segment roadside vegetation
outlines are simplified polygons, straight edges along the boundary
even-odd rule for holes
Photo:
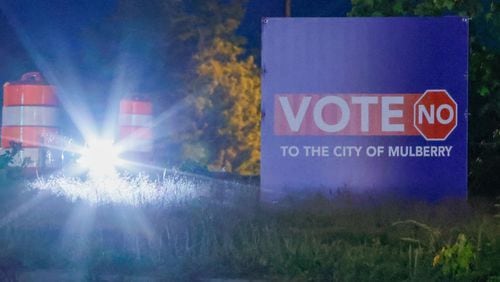
[[[74,202],[46,191],[31,191],[23,183],[2,182],[0,193],[0,280],[14,279],[38,270],[80,273],[83,280],[98,281],[104,277],[133,277],[142,275],[165,281],[189,281],[214,278],[235,278],[298,281],[500,281],[500,241],[500,223],[494,203],[483,200],[459,201],[451,200],[433,204],[371,197],[341,192],[330,199],[319,196],[300,200],[289,199],[279,206],[257,204],[255,190],[227,186],[222,190],[213,185],[210,193],[201,196],[183,197],[162,205],[147,204],[137,207],[115,204],[95,205],[82,201]]]

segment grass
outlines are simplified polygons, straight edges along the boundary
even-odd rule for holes
[[[318,196],[303,200],[289,199],[279,206],[258,205],[252,195],[227,185],[223,191],[211,186],[214,191],[207,196],[184,199],[161,206],[147,205],[136,207],[110,203],[96,206],[78,200],[74,202],[48,192],[28,191],[22,183],[3,183],[0,187],[0,280],[37,270],[60,270],[84,273],[83,280],[96,281],[107,275],[126,277],[145,275],[161,281],[189,281],[213,278],[239,278],[281,281],[434,281],[452,280],[499,281],[500,239],[499,219],[495,218],[494,204],[483,201],[466,203],[452,200],[434,204],[384,199],[341,193],[330,199]],[[465,239],[466,248],[458,241],[459,237]],[[472,257],[466,254],[471,249]]]

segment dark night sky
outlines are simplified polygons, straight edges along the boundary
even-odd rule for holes
[[[0,79],[14,79],[29,68],[36,68],[33,64],[33,53],[51,53],[62,47],[75,51],[83,45],[82,38],[82,30],[105,19],[115,8],[115,0],[92,1],[80,0],[52,0],[48,1],[38,0],[0,0],[0,35],[2,46],[0,50],[0,60],[9,61],[9,65],[0,66]],[[54,46],[55,41],[60,45]],[[19,67],[12,64],[19,64]]]
[[[247,8],[247,12],[241,26],[240,31],[243,36],[247,37],[250,48],[260,48],[260,39],[261,17],[280,17],[284,16],[284,0],[250,0]],[[344,17],[351,7],[350,0],[292,0],[292,16],[297,17]]]
[[[0,59],[5,62],[11,53],[11,59],[17,56],[22,61],[24,45],[28,44],[34,51],[48,49],[61,48],[53,46],[56,38],[58,43],[71,51],[86,47],[82,39],[82,30],[86,28],[97,24],[107,18],[114,12],[117,0],[103,0],[99,1],[77,0],[68,1],[64,0],[0,0],[0,6],[2,10],[0,21],[0,35],[3,47],[0,53]],[[260,47],[260,18],[265,17],[283,16],[283,0],[249,0],[247,11],[239,32],[248,39],[248,48],[255,50]],[[309,16],[344,16],[350,7],[350,2],[346,0],[333,1],[329,0],[293,0],[293,15],[298,17]],[[15,75],[25,67],[30,67],[28,62],[19,62],[20,66],[16,67],[0,66],[0,79],[4,79],[8,76]]]
[[[116,5],[117,0],[103,0],[99,1],[77,0],[68,1],[66,0],[1,0],[2,7],[15,18],[28,30],[34,35],[47,30],[56,30],[71,39],[77,39],[78,33],[81,28],[89,25],[98,22],[113,12]],[[250,0],[247,9],[247,14],[242,24],[242,29],[245,35],[249,35],[253,41],[258,33],[257,31],[260,27],[260,17],[272,17],[283,16],[283,0]],[[304,17],[344,16],[350,7],[350,1],[342,0],[333,1],[329,0],[293,0],[293,16]]]

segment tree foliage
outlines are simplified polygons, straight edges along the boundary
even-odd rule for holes
[[[171,15],[168,24],[171,33],[171,40],[177,44],[177,48],[172,48],[172,52],[176,52],[178,56],[186,58],[183,81],[186,109],[182,114],[183,132],[179,136],[178,141],[182,143],[182,157],[186,162],[194,161],[205,165],[214,170],[222,170],[244,174],[257,174],[259,170],[260,154],[260,81],[259,72],[252,56],[248,56],[243,46],[246,40],[235,33],[243,16],[246,1],[236,0],[232,1],[222,0],[189,0],[187,1],[165,1],[164,5]]]
[[[196,55],[199,92],[192,97],[196,110],[196,120],[198,120],[198,128],[203,131],[202,139],[211,143],[212,150],[216,153],[211,164],[217,168],[223,168],[227,171],[232,171],[242,174],[255,174],[259,173],[260,153],[260,81],[259,72],[252,55],[244,59],[240,59],[244,51],[240,46],[222,38],[216,37],[208,48],[203,49]]]
[[[470,172],[469,186],[473,194],[493,195],[499,193],[500,181],[500,140],[500,22],[500,2],[492,0],[423,0],[419,1],[413,0],[352,0],[352,9],[349,16],[436,16],[457,15],[470,18],[470,30],[469,79],[469,163]]]

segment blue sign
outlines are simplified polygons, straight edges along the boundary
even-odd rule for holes
[[[437,18],[268,18],[263,20],[262,39],[262,112],[261,197],[263,201],[272,201],[298,193],[334,193],[339,189],[362,193],[386,193],[398,197],[437,200],[449,197],[465,198],[467,194],[467,119],[468,19],[458,17],[441,17]]]

